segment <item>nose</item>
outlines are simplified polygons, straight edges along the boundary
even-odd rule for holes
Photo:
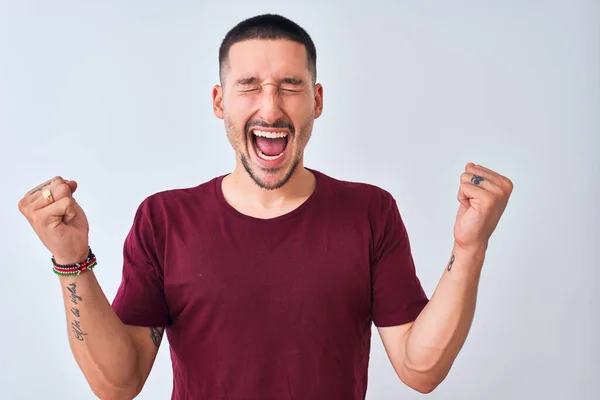
[[[281,98],[279,94],[279,88],[273,84],[265,84],[262,91],[260,101],[260,107],[258,113],[259,118],[270,124],[272,124],[281,119],[283,115],[283,111],[281,108]]]

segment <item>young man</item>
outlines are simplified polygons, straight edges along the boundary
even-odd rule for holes
[[[488,242],[513,190],[510,180],[486,168],[469,163],[460,178],[459,209],[454,230],[454,247],[432,299],[427,298],[415,273],[408,235],[393,196],[374,185],[341,181],[304,166],[303,153],[323,106],[323,88],[316,81],[316,50],[308,34],[294,22],[277,15],[262,15],[243,21],[227,34],[219,51],[221,84],[213,88],[214,114],[223,121],[237,160],[235,171],[191,188],[169,190],[151,195],[141,203],[124,246],[124,266],[121,286],[111,305],[91,271],[97,261],[88,245],[88,224],[84,213],[73,197],[77,183],[56,177],[28,193],[18,205],[50,252],[63,289],[72,351],[90,386],[100,398],[131,399],[141,391],[151,369],[164,332],[168,332],[174,375],[173,399],[363,399],[366,394],[372,322],[376,325],[397,376],[418,392],[429,393],[444,379],[467,336],[474,312],[478,282]]]

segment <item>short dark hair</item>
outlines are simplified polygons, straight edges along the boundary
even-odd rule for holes
[[[289,19],[280,15],[274,14],[263,14],[246,19],[239,23],[228,32],[223,40],[219,49],[219,77],[223,83],[222,72],[231,46],[238,42],[253,39],[273,40],[278,39],[287,39],[304,45],[306,49],[308,67],[313,79],[313,83],[316,83],[316,62],[317,56],[315,46],[309,34],[301,26]]]

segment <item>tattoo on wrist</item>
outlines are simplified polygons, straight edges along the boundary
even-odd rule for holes
[[[155,346],[156,346],[158,349],[161,342],[163,334],[163,330],[160,328],[150,328],[151,334],[150,332],[150,336]]]
[[[455,260],[455,258],[454,254],[452,255],[447,267],[447,270],[450,271],[452,267]]]
[[[70,310],[74,317],[78,319],[73,319],[70,324],[74,337],[79,341],[84,341],[84,336],[88,334],[83,331],[80,322],[78,318],[80,318],[80,310],[75,306],[82,302],[83,300],[81,296],[77,295],[77,285],[74,281],[67,286],[67,289],[70,293],[70,300],[74,305]]]

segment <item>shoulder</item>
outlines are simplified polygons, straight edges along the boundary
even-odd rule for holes
[[[170,214],[179,210],[185,210],[189,206],[198,206],[204,204],[209,200],[214,199],[216,184],[222,176],[218,176],[194,186],[164,189],[147,195],[140,202],[138,208],[138,213],[143,213],[147,215]]]
[[[347,180],[336,178],[316,170],[310,170],[316,175],[320,183],[323,187],[332,197],[347,204],[351,204],[357,207],[368,210],[371,212],[388,212],[396,203],[394,198],[390,191],[372,183]]]

